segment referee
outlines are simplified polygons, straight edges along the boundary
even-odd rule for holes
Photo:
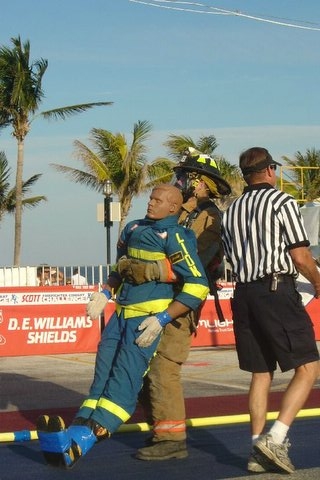
[[[289,428],[305,402],[319,374],[319,357],[312,322],[303,305],[295,284],[298,271],[314,285],[316,299],[320,297],[320,275],[309,249],[310,244],[305,231],[298,206],[293,197],[276,189],[276,169],[279,163],[273,160],[266,148],[254,147],[247,150],[240,155],[239,165],[247,185],[243,193],[223,215],[222,236],[226,257],[231,265],[236,284],[232,304],[235,337],[240,369],[251,372],[252,376],[249,392],[249,406],[252,440],[252,450],[249,457],[248,470],[252,472],[278,471],[292,473],[295,469],[288,455],[289,441],[287,437]],[[278,417],[268,433],[264,433],[270,388],[277,363],[282,372],[294,369],[294,374],[284,393]]]

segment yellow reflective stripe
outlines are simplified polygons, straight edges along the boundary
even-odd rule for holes
[[[128,255],[136,259],[152,261],[161,260],[167,257],[166,256],[163,252],[152,252],[144,250],[129,247],[128,250]]]
[[[180,237],[179,233],[176,233],[176,238],[181,247],[184,254],[184,259],[186,263],[194,277],[200,277],[202,276],[197,267],[193,259],[189,253],[185,244],[185,239]]]
[[[186,293],[203,300],[206,298],[209,292],[209,288],[206,285],[187,283],[189,284],[184,284],[182,291],[184,293]]]
[[[98,401],[99,400],[93,399],[86,399],[82,404],[80,408],[86,407],[88,408],[95,409],[97,405]]]
[[[206,164],[209,158],[210,157],[204,156],[199,156],[198,160],[197,158],[197,163],[201,163]],[[217,164],[215,160],[212,158],[210,158],[210,163],[209,161],[210,166],[215,168],[219,169]]]
[[[116,304],[116,310],[117,314],[120,314],[121,310],[124,309],[124,318],[126,319],[144,315],[152,313],[157,313],[165,310],[172,301],[172,299],[158,299],[155,300],[128,305],[124,305]]]
[[[130,417],[131,415],[124,410],[124,409],[113,402],[107,399],[102,398],[97,402],[97,407],[103,408],[104,409],[113,414],[122,420],[122,422],[126,422]]]

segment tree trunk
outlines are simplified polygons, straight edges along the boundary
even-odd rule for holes
[[[20,266],[21,256],[21,248],[22,226],[22,195],[23,173],[23,168],[24,146],[24,141],[18,140],[17,166],[16,177],[16,194],[15,217],[15,230],[14,247],[14,251],[13,266]]]

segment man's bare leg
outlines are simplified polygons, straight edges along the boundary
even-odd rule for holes
[[[251,432],[252,436],[259,436],[263,431],[265,425],[268,405],[268,397],[271,384],[273,377],[273,372],[265,372],[263,373],[253,373],[249,392],[249,410],[251,426]]]
[[[319,374],[319,361],[308,363],[297,368],[294,375],[289,384],[284,394],[281,404],[278,420],[288,426],[290,426],[305,403]]]

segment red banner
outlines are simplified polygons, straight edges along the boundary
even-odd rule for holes
[[[299,274],[297,281],[297,288],[302,298],[303,303],[313,323],[316,339],[317,341],[320,340],[320,299],[315,299],[314,294],[314,289],[312,285],[306,279],[306,278]]]
[[[200,319],[198,325],[196,334],[193,338],[191,346],[194,347],[207,346],[211,346],[234,345],[235,341],[233,330],[233,324],[232,313],[230,303],[230,298],[232,291],[231,287],[225,286],[219,293],[219,301],[224,317],[224,321],[219,320],[215,306],[214,298],[209,295],[201,311]]]
[[[92,293],[98,289],[93,286],[66,286],[64,287],[16,287],[0,288],[0,356],[38,355],[53,354],[96,352],[98,343],[100,339],[100,320],[92,320],[86,314],[86,306]],[[209,295],[202,309],[196,335],[192,339],[192,347],[234,345],[233,323],[230,302],[233,292],[232,284],[225,283],[219,293],[220,304],[224,315],[224,321],[220,321],[216,312],[214,298]],[[320,341],[320,301],[313,297],[313,288],[299,279],[298,287],[307,310],[314,324],[316,339]],[[111,301],[105,309],[105,319],[108,320],[114,310],[114,305]]]
[[[233,295],[233,287],[232,283],[222,283],[223,288],[219,292],[219,297],[220,305],[222,309],[225,321],[219,321],[215,306],[213,297],[208,296],[201,313],[200,320],[198,325],[197,334],[193,339],[192,346],[208,346],[231,345],[235,343],[233,328],[232,314],[230,300]],[[315,299],[314,294],[314,288],[305,278],[300,275],[297,281],[297,288],[301,296],[304,305],[313,322],[316,340],[320,341],[320,299]]]
[[[9,287],[0,289],[0,356],[38,355],[83,352],[95,352],[100,338],[100,324],[98,320],[92,320],[86,314],[86,306],[91,295],[98,288],[90,286],[69,286],[65,287]]]

